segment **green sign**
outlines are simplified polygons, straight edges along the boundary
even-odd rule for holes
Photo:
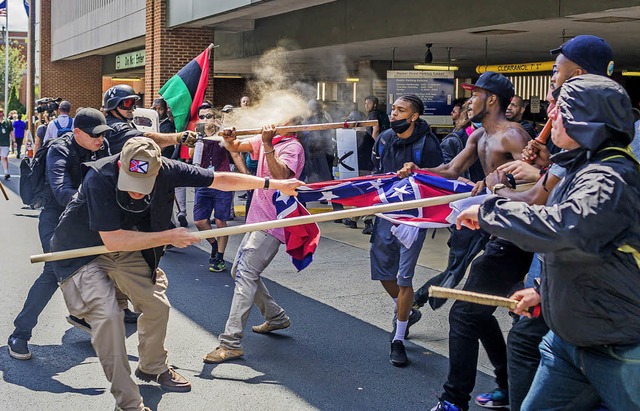
[[[136,51],[122,54],[116,56],[116,60],[115,69],[118,70],[130,69],[131,68],[143,66],[145,65],[145,50],[140,50]]]

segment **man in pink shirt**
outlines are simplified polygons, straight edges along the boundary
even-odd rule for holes
[[[272,331],[289,327],[290,321],[283,308],[278,305],[272,297],[259,276],[277,254],[280,244],[285,242],[284,229],[280,229],[252,232],[245,234],[236,256],[231,272],[235,280],[235,287],[229,315],[224,332],[219,336],[220,344],[215,350],[206,355],[203,359],[205,363],[218,363],[243,356],[244,352],[241,342],[249,313],[255,302],[266,320],[263,324],[252,327],[252,331],[259,333],[268,333]],[[275,125],[263,127],[262,135],[240,141],[236,139],[235,129],[225,129],[224,145],[231,152],[249,152],[252,158],[258,160],[257,176],[265,177],[265,189],[255,189],[246,222],[251,223],[276,220],[276,210],[272,199],[274,191],[269,189],[269,176],[275,179],[299,177],[304,167],[304,150],[295,135],[276,136]]]

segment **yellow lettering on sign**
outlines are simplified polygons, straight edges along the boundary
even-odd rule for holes
[[[479,74],[490,71],[501,73],[516,73],[539,72],[552,71],[555,63],[554,61],[548,61],[546,62],[518,63],[514,64],[505,64],[482,66],[477,66],[475,71]]]

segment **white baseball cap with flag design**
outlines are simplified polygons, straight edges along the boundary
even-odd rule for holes
[[[160,147],[151,139],[143,137],[135,137],[128,140],[124,145],[120,155],[120,169],[117,186],[119,191],[134,192],[146,195],[152,193],[155,181],[162,164]]]

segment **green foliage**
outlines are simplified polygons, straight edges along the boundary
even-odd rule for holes
[[[13,110],[17,111],[19,115],[25,114],[26,110],[25,106],[19,100],[17,91],[15,86],[12,85],[10,90],[9,99],[7,105],[6,111],[9,112]]]
[[[26,68],[26,59],[22,56],[20,48],[17,45],[13,44],[9,47],[9,87],[19,88],[21,83],[22,74]],[[4,104],[5,64],[5,48],[4,43],[0,48],[0,105]]]

